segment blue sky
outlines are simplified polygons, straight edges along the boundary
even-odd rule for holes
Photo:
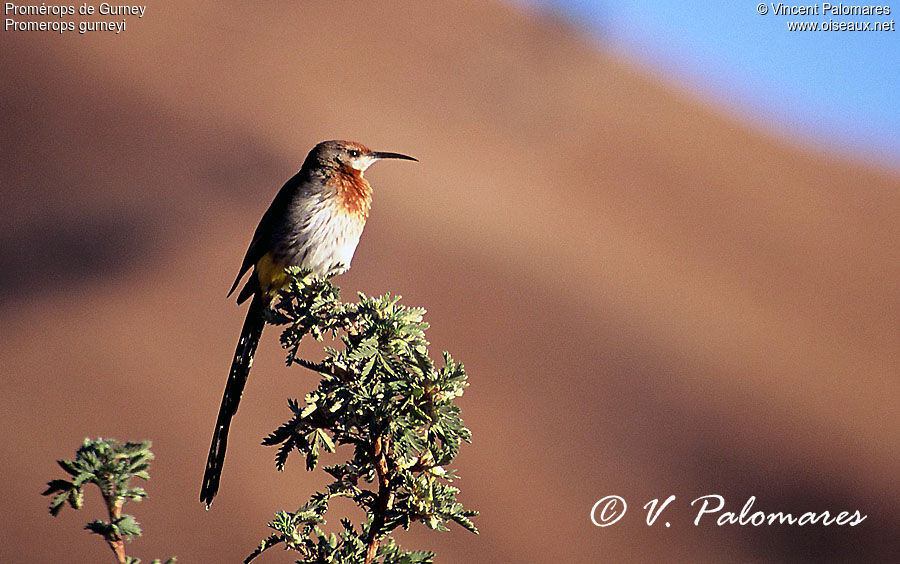
[[[775,15],[771,1],[766,16],[757,12],[758,2],[692,2],[661,0],[652,3],[623,0],[521,0],[564,15],[591,31],[600,42],[607,43],[664,77],[789,138],[809,142],[834,153],[873,159],[900,168],[900,17],[900,0],[893,7],[888,0],[879,4],[892,7],[889,16],[781,16]],[[814,21],[823,22],[836,21],[895,21],[895,31],[873,32],[830,31],[808,32],[788,31],[788,21]],[[786,1],[786,5],[816,5],[812,2],[793,3]]]

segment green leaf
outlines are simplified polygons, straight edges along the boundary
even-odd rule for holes
[[[335,452],[335,446],[330,436],[326,432],[321,429],[316,429],[317,438],[328,452]]]
[[[123,515],[114,521],[113,526],[118,534],[123,538],[129,540],[136,536],[141,536],[141,529],[138,523],[132,515]]]
[[[104,538],[108,537],[113,534],[113,527],[107,522],[99,520],[93,520],[85,525],[85,529],[93,533],[104,537]]]

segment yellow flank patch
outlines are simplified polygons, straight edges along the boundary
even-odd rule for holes
[[[285,265],[275,262],[270,253],[266,253],[256,264],[256,274],[259,284],[264,296],[269,300],[274,299],[279,291],[288,283],[288,277],[285,271]]]

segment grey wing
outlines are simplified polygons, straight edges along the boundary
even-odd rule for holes
[[[239,284],[244,275],[270,250],[272,234],[279,228],[282,223],[292,195],[299,183],[300,173],[298,173],[288,180],[278,193],[260,221],[246,252],[238,274],[227,296],[231,296]],[[245,292],[242,291],[238,299],[239,303],[246,299]]]
[[[265,237],[260,237],[260,230],[263,226],[262,221],[257,229],[251,242],[247,250],[238,274],[226,297],[230,297],[237,287],[243,277],[251,267],[255,265],[264,254],[266,245],[260,242]]]

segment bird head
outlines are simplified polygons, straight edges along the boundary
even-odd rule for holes
[[[379,159],[400,159],[418,161],[414,158],[400,153],[373,151],[361,144],[350,141],[335,140],[322,142],[315,146],[307,157],[304,167],[310,164],[320,167],[331,168],[350,168],[361,173]]]

